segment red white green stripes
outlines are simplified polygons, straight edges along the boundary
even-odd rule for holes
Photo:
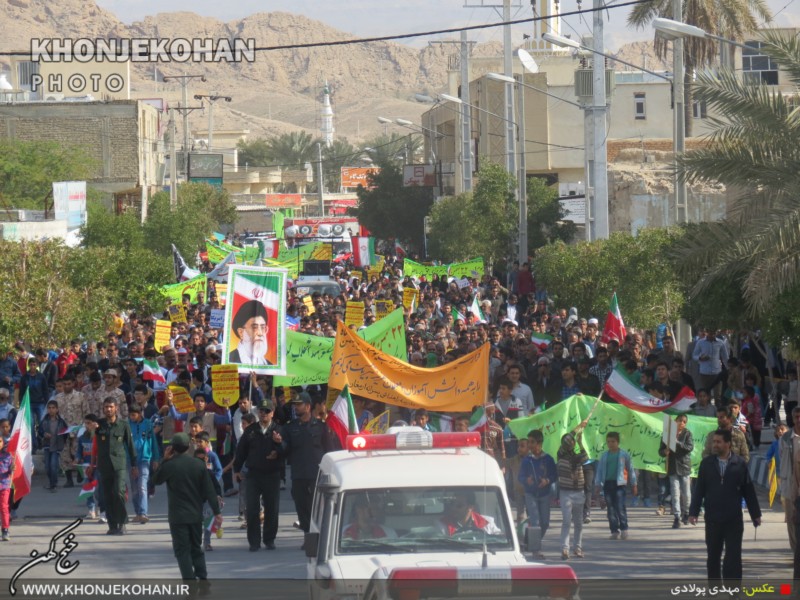
[[[166,383],[165,378],[157,361],[153,360],[143,359],[142,381],[151,381],[155,382]]]
[[[687,387],[683,387],[674,399],[661,399],[648,393],[639,386],[627,376],[620,365],[612,372],[605,385],[604,392],[621,404],[640,412],[650,413],[661,412],[669,409],[672,412],[687,412],[696,399],[693,392]]]
[[[346,447],[346,439],[349,434],[358,434],[359,430],[352,399],[347,385],[346,385],[335,401],[327,418],[326,423],[337,436],[341,443],[342,448]]]
[[[365,236],[352,236],[353,260],[355,268],[367,267],[377,263],[374,238]]]
[[[531,336],[531,340],[533,344],[543,351],[548,349],[551,343],[552,343],[553,337],[547,334],[535,332]]]
[[[621,345],[624,341],[626,334],[626,329],[622,317],[615,291],[611,300],[607,317],[605,323],[601,341],[606,344],[612,339],[616,339]]]

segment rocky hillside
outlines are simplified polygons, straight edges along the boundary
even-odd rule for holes
[[[254,63],[133,64],[131,88],[133,97],[163,97],[174,103],[180,100],[180,84],[160,81],[165,76],[187,73],[205,75],[207,83],[193,81],[190,88],[190,105],[199,104],[191,98],[195,94],[219,93],[232,96],[233,102],[215,104],[214,129],[250,129],[252,136],[274,134],[301,128],[314,133],[318,130],[319,99],[321,87],[327,79],[332,90],[337,134],[358,142],[381,131],[376,116],[399,117],[416,121],[426,107],[413,100],[415,92],[432,94],[445,86],[448,56],[456,51],[451,45],[435,44],[420,50],[399,43],[374,43],[259,52]],[[126,25],[90,0],[0,0],[0,50],[28,50],[31,39],[56,37],[123,38],[254,38],[258,46],[274,46],[321,41],[350,39],[351,35],[300,15],[279,12],[259,13],[229,23],[187,12],[163,13]],[[196,110],[189,118],[194,130],[207,128],[207,114]],[[495,55],[502,51],[498,43],[475,47],[475,56]],[[638,49],[625,56],[632,62],[640,63]],[[4,57],[0,57],[0,69],[9,65]]]

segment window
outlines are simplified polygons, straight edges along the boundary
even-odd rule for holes
[[[748,41],[744,43],[748,48],[742,50],[742,60],[743,80],[747,83],[755,84],[778,85],[778,64],[770,57],[760,52],[764,42],[758,41]]]
[[[701,101],[695,100],[693,103],[693,118],[699,119],[703,119],[707,117],[707,105],[705,101]]]
[[[17,72],[19,89],[32,91],[32,80],[33,76],[39,74],[39,63],[31,61],[21,61],[17,63]]]
[[[634,93],[634,111],[635,119],[640,120],[646,119],[646,102],[645,93]]]

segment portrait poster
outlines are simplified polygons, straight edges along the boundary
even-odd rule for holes
[[[286,375],[286,305],[287,271],[279,268],[231,265],[228,282],[228,301],[226,305],[224,331],[223,364],[236,364],[240,373],[254,372],[265,375]]]

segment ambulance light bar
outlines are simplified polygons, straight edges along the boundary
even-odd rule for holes
[[[346,450],[351,451],[368,451],[414,449],[428,449],[481,447],[481,437],[479,432],[461,432],[433,433],[414,427],[409,427],[407,431],[401,431],[395,434],[368,434],[348,435],[346,441]]]

